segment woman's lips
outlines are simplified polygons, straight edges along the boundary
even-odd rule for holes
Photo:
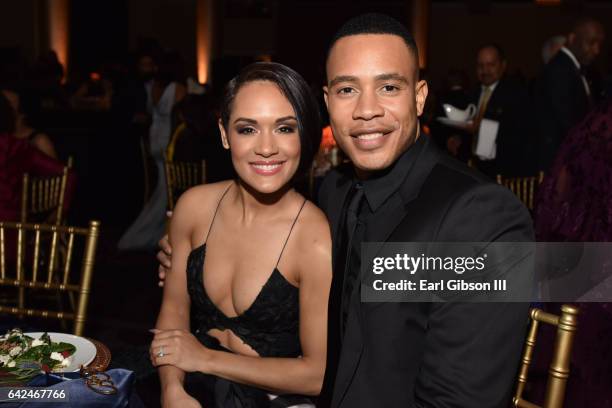
[[[283,161],[259,161],[257,162],[251,162],[250,164],[254,171],[258,174],[268,176],[276,174],[281,171],[282,167],[285,162]]]

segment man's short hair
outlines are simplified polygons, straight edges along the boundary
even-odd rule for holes
[[[482,50],[486,48],[490,48],[494,49],[497,53],[500,59],[500,61],[506,61],[506,55],[504,49],[497,43],[487,43],[478,48],[478,54]]]
[[[418,49],[415,41],[413,37],[406,27],[397,20],[384,14],[376,13],[366,13],[353,18],[344,23],[332,38],[327,51],[327,60],[335,43],[342,38],[353,35],[368,34],[383,34],[396,35],[403,39],[408,48],[418,62]]]

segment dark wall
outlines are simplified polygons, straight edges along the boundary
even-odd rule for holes
[[[20,51],[25,58],[32,59],[37,53],[40,39],[36,28],[37,16],[37,11],[40,6],[39,1],[35,0],[22,0],[18,1],[6,1],[0,2],[0,48],[20,48]]]
[[[196,30],[196,0],[127,0],[129,28],[128,43],[132,49],[137,47],[140,39],[147,38],[157,39],[164,48],[172,49],[179,52],[184,60],[187,75],[195,77],[196,69],[196,44],[195,40]]]
[[[86,1],[70,1],[70,63],[72,71],[81,72],[86,72],[98,69],[101,62],[106,61],[118,61],[124,59],[128,51],[128,24],[127,3],[122,0],[90,0]]]

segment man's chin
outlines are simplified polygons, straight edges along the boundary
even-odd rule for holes
[[[389,159],[388,155],[379,155],[382,157],[377,157],[373,155],[369,157],[357,157],[353,160],[353,164],[357,172],[365,174],[378,172],[387,168],[391,165],[392,161]]]

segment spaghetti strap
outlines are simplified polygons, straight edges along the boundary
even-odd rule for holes
[[[233,184],[234,183],[230,183],[230,184],[225,190],[218,202],[208,231],[204,242],[206,244],[208,240],[211,231],[217,214],[218,210],[223,199],[232,186]]]
[[[305,198],[292,224],[288,235],[283,246],[275,266],[275,270],[277,268],[280,261],[285,248],[290,237],[293,229],[307,201]]]

